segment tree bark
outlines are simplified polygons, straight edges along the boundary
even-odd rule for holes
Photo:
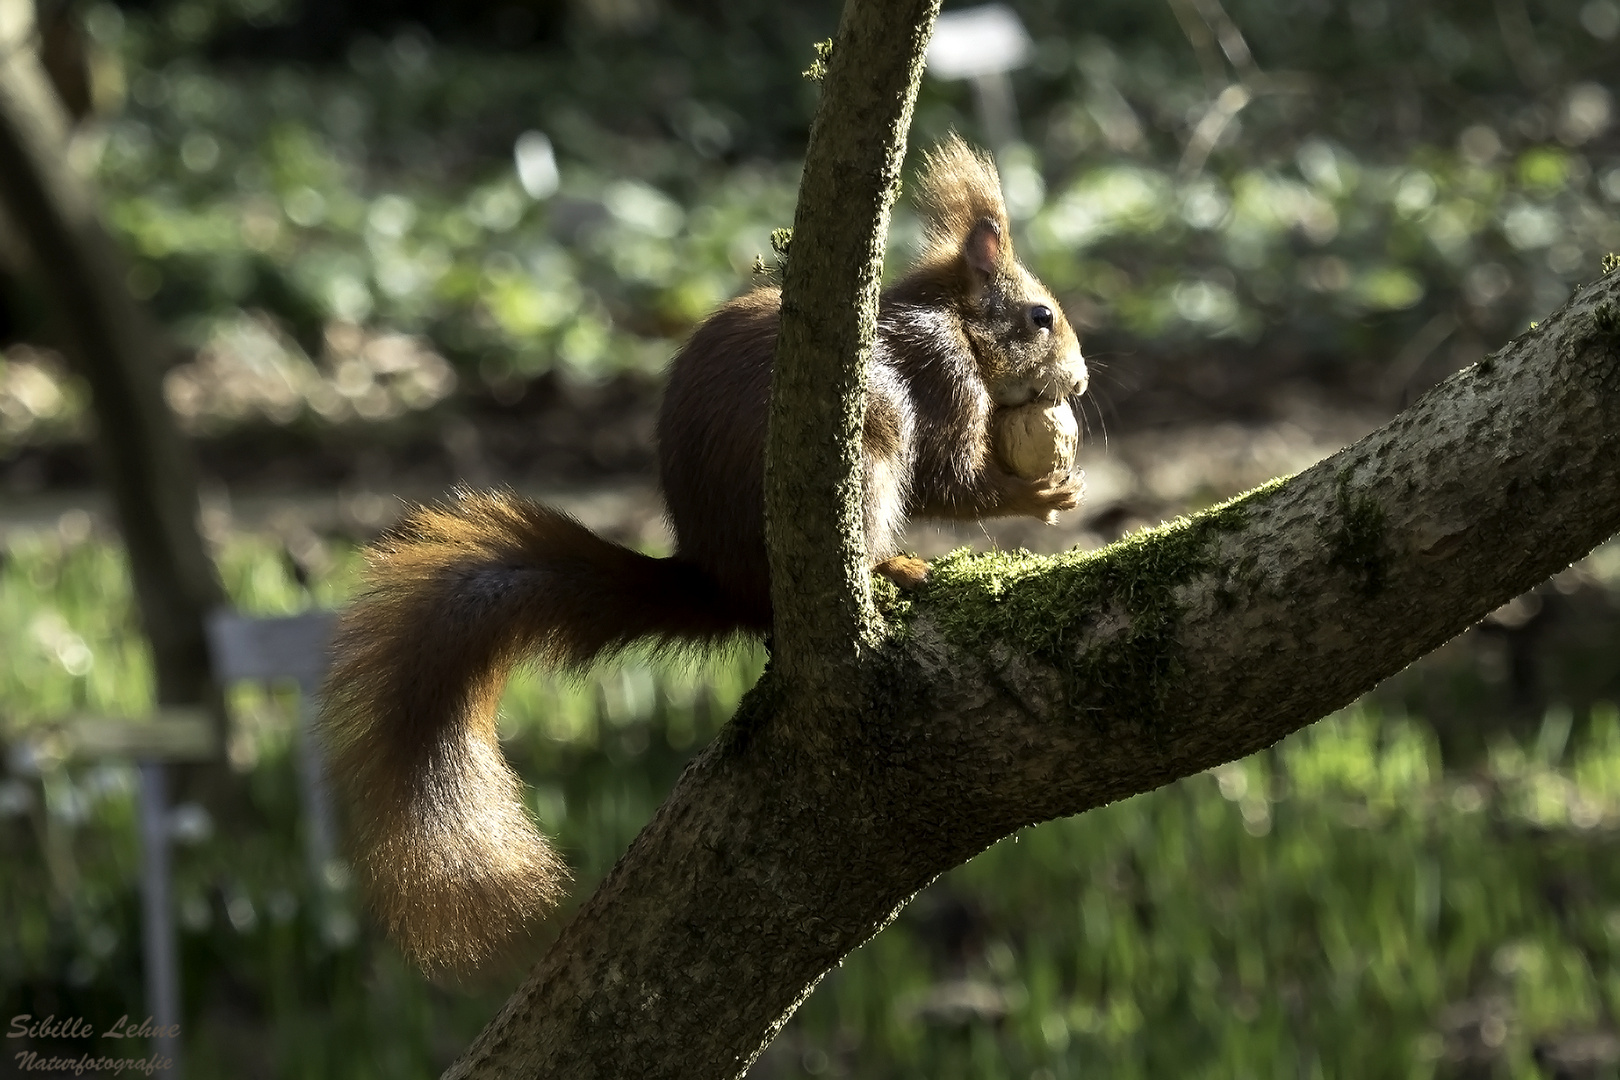
[[[842,365],[833,407],[823,395],[803,475],[819,477],[790,533],[773,521],[773,568],[836,525],[843,539],[816,571],[796,574],[774,594],[822,622],[795,640],[818,652],[789,664],[779,636],[770,669],[513,997],[446,1077],[740,1077],[826,972],[885,925],[929,881],[1021,827],[1105,804],[1254,752],[1341,706],[1620,529],[1620,274],[1612,275],[1504,350],[1453,378],[1378,432],[1304,473],[1197,516],[1137,535],[1096,554],[1041,557],[996,554],[941,561],[924,591],[902,598],[886,589],[882,615],[863,621],[867,582],[852,582],[849,498],[860,378]],[[882,227],[887,203],[881,197],[844,216],[845,231]],[[846,331],[824,329],[817,350],[849,357]],[[828,80],[863,77],[871,67],[838,69],[843,27]],[[810,256],[811,243],[797,231],[789,267]],[[784,447],[773,429],[772,469],[781,484]],[[832,687],[813,668],[828,657],[843,685]],[[921,36],[889,41],[920,54]],[[869,345],[872,324],[857,317],[859,340]]]
[[[766,521],[772,573],[773,630],[783,674],[821,696],[838,694],[874,629],[861,508],[861,465],[864,382],[875,330],[888,218],[899,184],[912,110],[940,0],[852,1],[846,5],[822,86],[822,100],[810,135],[783,289],[778,345],[773,365],[769,443],[766,467]]]
[[[100,464],[114,501],[130,558],[143,624],[153,649],[159,703],[176,705],[212,702],[204,623],[207,612],[223,602],[223,593],[197,528],[198,505],[195,464],[161,396],[162,360],[159,334],[127,293],[116,250],[98,220],[92,195],[66,164],[67,122],[29,42],[27,3],[7,0],[8,41],[0,56],[0,200],[28,248],[72,360],[90,386]]]
[[[1381,430],[1294,478],[1089,555],[965,557],[936,564],[934,581],[914,598],[889,604],[886,641],[863,661],[857,693],[867,705],[861,726],[828,733],[821,710],[768,672],[514,997],[449,1077],[738,1077],[828,969],[880,929],[924,884],[1020,827],[1102,805],[1249,754],[1336,709],[1592,548],[1620,526],[1620,272],[1583,292],[1536,330],[1443,384]]]

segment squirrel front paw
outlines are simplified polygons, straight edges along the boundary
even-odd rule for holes
[[[1054,474],[1032,480],[1025,480],[1008,474],[1004,490],[1005,494],[1001,507],[1003,513],[1036,518],[1048,524],[1056,524],[1058,513],[1074,509],[1078,506],[1084,490],[1084,472],[1075,471],[1068,474]]]

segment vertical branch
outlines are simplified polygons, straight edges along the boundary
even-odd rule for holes
[[[1228,60],[1241,77],[1248,78],[1256,73],[1257,69],[1247,43],[1237,25],[1218,0],[1191,0],[1194,6],[1215,36]]]
[[[491,1024],[446,1075],[447,1080],[505,1077],[740,1077],[825,972],[887,921],[914,884],[867,893],[847,889],[835,864],[805,863],[803,839],[829,839],[840,867],[853,830],[828,815],[857,805],[841,787],[833,799],[823,786],[833,766],[783,774],[778,741],[741,734],[780,721],[782,730],[813,731],[829,712],[848,710],[863,681],[854,669],[872,620],[860,500],[864,375],[874,336],[884,240],[924,54],[940,0],[847,0],[812,133],[788,262],[773,380],[766,493],[778,670],[797,693],[752,697],[753,720],[735,723],[683,777],[677,791]],[[704,817],[717,794],[722,816]],[[784,792],[783,779],[811,782]]]
[[[1178,174],[1183,180],[1196,176],[1202,169],[1227,128],[1259,91],[1283,89],[1261,72],[1240,29],[1218,0],[1170,0],[1172,7],[1199,56],[1207,81],[1211,70],[1220,71],[1220,60],[1213,55],[1212,43],[1218,42],[1236,77],[1216,94],[1190,135],[1179,165]]]
[[[862,532],[861,491],[861,438],[865,368],[871,353],[889,212],[897,192],[908,127],[939,0],[851,0],[846,4],[822,88],[822,99],[810,136],[786,273],[773,381],[765,492],[777,660],[784,675],[825,687],[838,683],[827,675],[853,660],[871,625],[870,582]]]
[[[115,247],[99,222],[91,193],[66,164],[67,122],[32,48],[32,19],[19,16],[19,0],[9,0],[5,22],[14,30],[26,23],[26,36],[0,47],[0,202],[27,246],[71,358],[90,386],[100,460],[128,548],[143,624],[153,647],[159,701],[170,705],[209,701],[209,669],[204,624],[207,612],[222,601],[222,592],[197,529],[197,495],[194,463],[160,392],[162,368],[158,333],[126,291]]]

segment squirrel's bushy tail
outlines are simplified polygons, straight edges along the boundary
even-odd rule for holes
[[[679,560],[651,558],[602,539],[561,511],[503,494],[462,494],[450,506],[419,508],[371,547],[367,590],[339,621],[321,723],[331,781],[348,819],[351,848],[361,885],[380,920],[408,955],[430,971],[474,970],[559,897],[567,870],[523,809],[520,784],[496,744],[496,709],[509,672],[524,659],[573,671],[646,637],[658,644],[717,643],[743,627],[710,577]]]

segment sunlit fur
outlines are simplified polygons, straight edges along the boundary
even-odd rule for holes
[[[598,537],[561,512],[504,493],[460,494],[445,506],[418,508],[370,548],[367,588],[339,623],[321,728],[360,883],[381,922],[409,956],[431,971],[469,972],[481,967],[561,895],[566,869],[532,824],[496,739],[496,709],[509,672],[520,661],[574,673],[632,644],[699,649],[770,628],[770,581],[765,547],[763,477],[770,380],[780,307],[777,290],[760,288],[725,305],[697,329],[674,360],[659,419],[660,477],[678,546],[673,557],[655,560]],[[930,246],[906,275],[883,294],[868,378],[862,445],[865,545],[874,562],[896,552],[908,516],[963,518],[1017,514],[1045,518],[1075,505],[1079,489],[1062,477],[1031,483],[1002,472],[991,456],[987,425],[996,403],[1079,392],[1085,377],[1078,344],[1055,299],[1015,261],[995,167],[953,136],[927,157],[920,182]],[[927,566],[914,558],[881,566],[896,579],[919,584]],[[1053,326],[1034,327],[1028,311],[1036,302],[1051,307]]]
[[[561,512],[502,493],[464,493],[451,506],[419,508],[369,550],[368,588],[339,623],[322,727],[333,783],[348,814],[348,836],[362,886],[380,920],[407,953],[429,970],[472,969],[560,896],[568,872],[534,827],[521,801],[521,785],[502,756],[496,738],[496,706],[510,670],[522,659],[574,671],[649,635],[655,643],[716,643],[745,625],[719,599],[713,583],[701,573],[603,541]]]
[[[980,378],[996,405],[1017,406],[1032,400],[1056,400],[1085,391],[1088,376],[1076,335],[1059,304],[1041,282],[1018,262],[1014,251],[999,181],[993,162],[953,134],[925,158],[919,197],[927,224],[925,249],[913,271],[892,292],[905,296],[907,282],[928,283],[934,287],[921,295],[922,303],[932,308],[941,296],[954,301],[942,310],[953,310],[979,364]],[[1034,305],[1046,306],[1052,317],[1051,328],[1038,327],[1029,316]]]
[[[917,201],[925,220],[925,248],[913,269],[925,271],[954,267],[961,259],[963,241],[983,220],[993,222],[1005,244],[1007,255],[1011,254],[1009,225],[997,171],[989,157],[977,153],[953,132],[937,147],[925,153],[923,167],[917,181],[918,190]]]

